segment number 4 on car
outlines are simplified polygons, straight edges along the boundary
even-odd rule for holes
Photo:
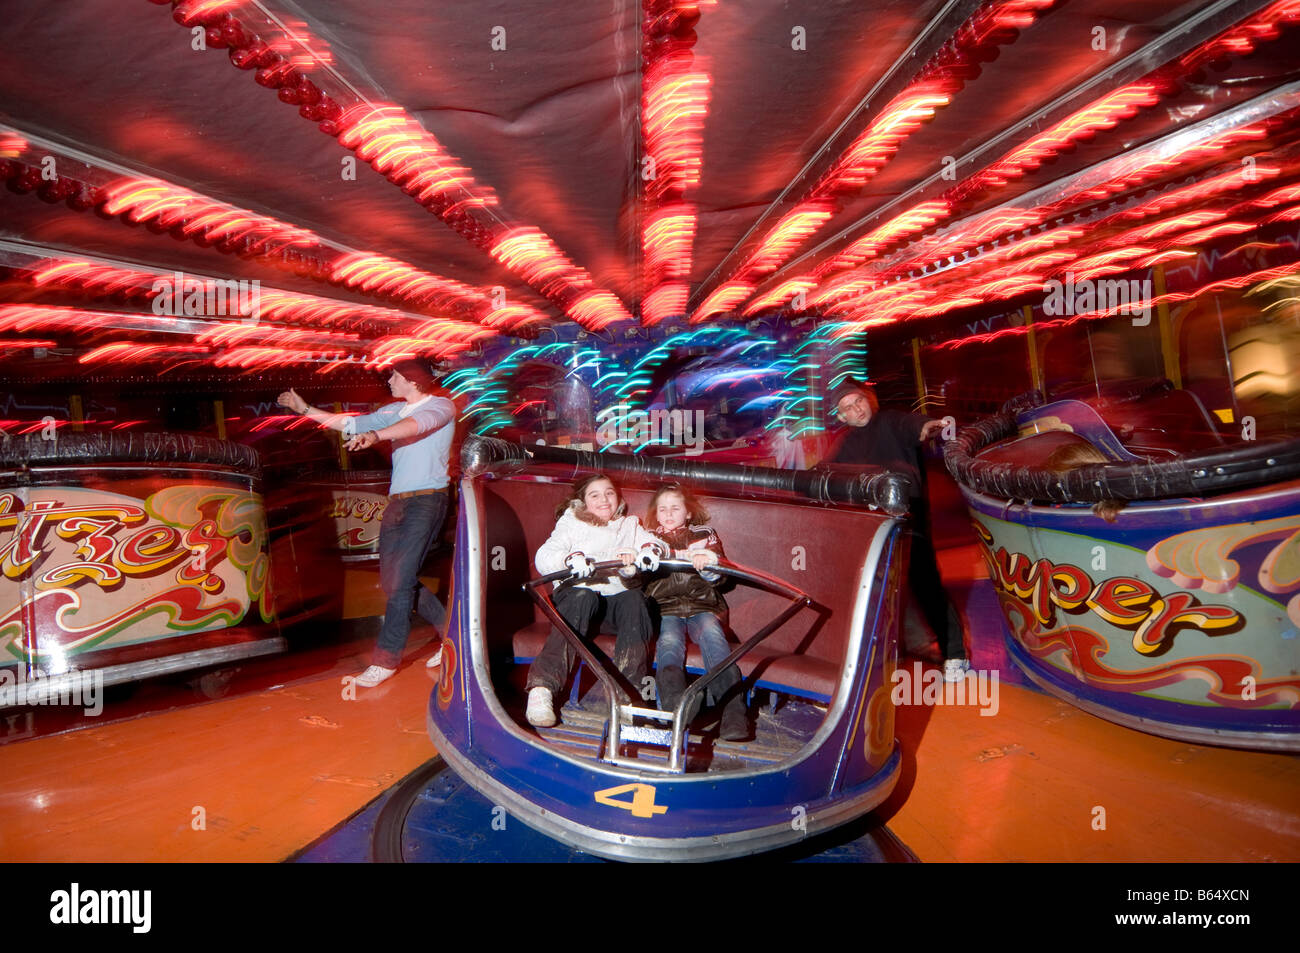
[[[907,496],[902,479],[886,472],[835,475],[652,457],[626,457],[473,437],[464,446],[452,602],[446,635],[449,651],[427,713],[430,738],[448,765],[481,794],[531,827],[578,850],[612,859],[698,861],[742,856],[772,850],[857,819],[889,797],[902,761],[895,738],[888,674],[897,656],[899,596],[906,571],[900,541]],[[493,552],[534,553],[552,530],[554,504],[582,472],[616,472],[630,512],[644,511],[657,484],[684,477],[685,468],[720,537],[744,541],[712,568],[728,578],[728,657],[708,670],[692,646],[685,667],[696,676],[673,711],[659,711],[620,675],[609,634],[573,632],[550,600],[550,586],[571,570],[531,579],[527,558],[507,558],[503,569],[490,568]],[[526,673],[554,625],[583,664],[555,700],[560,723],[534,726],[525,718]],[[740,668],[749,711],[756,713],[754,738],[741,741],[720,737],[716,700],[697,707],[713,680],[733,664]],[[770,545],[772,539],[798,539],[808,556],[797,587],[790,584],[789,546]],[[696,571],[687,559],[662,559],[659,565],[677,573]],[[790,824],[792,804],[806,807],[807,828]],[[622,563],[598,563],[592,571],[617,571]]]
[[[594,797],[598,803],[630,811],[634,817],[648,818],[668,812],[668,807],[655,804],[656,787],[642,783],[630,783],[595,792]],[[619,800],[618,795],[632,794],[631,800]]]

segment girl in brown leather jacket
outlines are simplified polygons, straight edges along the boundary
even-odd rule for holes
[[[675,558],[691,560],[697,571],[661,573],[646,581],[645,593],[657,606],[662,620],[656,651],[656,680],[660,710],[674,711],[685,689],[686,635],[699,646],[707,670],[722,662],[731,651],[720,620],[727,610],[726,602],[716,587],[723,577],[707,569],[723,556],[722,544],[713,529],[707,526],[708,513],[688,489],[674,483],[660,488],[650,502],[645,525],[653,528],[654,535],[672,547]],[[745,695],[738,666],[732,664],[706,688],[710,706],[723,702],[720,737],[726,740],[745,740],[750,736]],[[685,713],[688,723],[695,713]]]

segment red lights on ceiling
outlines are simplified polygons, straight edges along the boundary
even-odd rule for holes
[[[506,305],[492,310],[482,318],[481,324],[484,328],[503,333],[515,333],[533,325],[549,323],[547,319],[528,305]]]
[[[95,348],[78,357],[78,363],[87,365],[105,363],[120,365],[151,363],[165,358],[178,356],[190,359],[201,359],[211,352],[209,348],[193,344],[177,344],[169,345],[144,343],[135,341],[106,344]]]
[[[238,250],[247,255],[282,255],[291,248],[319,250],[319,241],[314,234],[269,217],[241,211],[210,200],[193,192],[158,180],[128,179],[103,188],[101,210],[107,216],[120,216],[134,224],[148,224],[160,231],[179,231],[182,237],[195,239],[201,244],[218,246],[220,250],[230,252]]]
[[[687,200],[688,193],[698,188],[701,174],[703,129],[709,106],[711,79],[706,71],[697,67],[693,51],[701,3],[682,0],[643,0],[642,34],[642,136],[645,152],[639,177],[644,186],[645,219],[642,228],[642,287],[641,318],[649,326],[685,313],[688,295],[698,208]]]
[[[937,111],[951,103],[953,94],[964,84],[965,78],[952,76],[943,81],[922,81],[914,84],[915,88],[897,96],[848,148],[832,169],[813,190],[813,195],[846,197],[861,189],[893,156],[905,140],[923,124],[933,118]]]
[[[1194,299],[1210,293],[1227,290],[1238,290],[1296,274],[1300,269],[1300,263],[1293,262],[1282,266],[1260,270],[1244,275],[1205,284],[1190,290],[1163,294],[1144,301],[1144,305],[1154,308],[1162,304],[1166,305]],[[1037,332],[1072,325],[1078,322],[1108,316],[1124,305],[1119,304],[1106,311],[1096,311],[1051,321],[1036,321],[1031,325],[1013,326],[996,331],[943,342],[932,346],[942,349],[954,349],[977,343],[984,343],[1028,333],[1031,329]]]
[[[12,130],[0,129],[0,155],[7,151],[16,157],[31,149],[24,161],[5,161],[0,173],[13,180],[29,178],[42,183],[37,194],[53,202],[67,194],[69,206],[83,211],[95,206],[100,214],[223,252],[289,268],[300,276],[340,285],[439,316],[486,321],[490,315],[493,328],[508,332],[547,322],[547,317],[527,304],[514,305],[509,312],[500,312],[501,303],[490,294],[454,280],[434,275],[392,258],[346,248],[305,229],[262,214],[231,206],[179,185],[149,177],[121,174],[121,169],[103,159],[100,166],[90,165],[82,176],[60,176],[53,184],[40,178],[38,168],[45,157],[54,156],[63,168],[97,160],[80,152],[76,159],[61,154],[56,144],[26,138]],[[90,179],[112,180],[99,187]],[[53,186],[57,194],[44,194]]]
[[[41,305],[0,305],[0,331],[22,333],[36,331],[47,333],[62,331],[90,334],[105,330],[121,331],[123,322],[130,324],[130,330],[159,331],[173,331],[176,327],[175,319],[139,314],[126,315],[110,312],[90,311],[73,308]]]
[[[804,241],[822,227],[835,213],[893,158],[905,140],[940,109],[950,104],[957,93],[980,72],[980,62],[996,55],[996,47],[1016,39],[1018,32],[1032,24],[1056,0],[999,0],[984,5],[959,29],[950,42],[927,62],[911,83],[882,109],[809,191],[807,197],[771,228],[728,281],[731,288],[753,282],[777,269]],[[692,320],[702,317],[698,310]],[[712,293],[707,300],[716,303]]]
[[[359,334],[291,328],[279,328],[256,324],[232,323],[217,323],[195,336],[194,340],[200,344],[227,347],[250,340],[256,340],[259,344],[271,346],[289,346],[309,342],[318,343],[322,342],[354,345],[360,342]]]
[[[167,362],[172,370],[182,358],[184,363],[199,362],[215,367],[266,368],[291,364],[316,364],[322,372],[351,364],[380,369],[396,360],[433,351],[440,356],[450,356],[469,348],[475,340],[492,335],[487,329],[462,326],[419,328],[414,335],[392,335],[367,343],[357,335],[278,327],[272,325],[178,319],[138,313],[95,311],[44,305],[0,305],[0,332],[68,332],[85,341],[104,334],[167,333],[177,337],[189,337],[188,341],[165,344],[141,340],[115,341],[95,347],[79,358],[79,363],[121,365]],[[29,348],[56,346],[50,340],[23,340],[5,346]]]
[[[643,228],[644,264],[648,273],[672,273],[676,277],[687,277],[682,271],[682,263],[690,260],[696,229],[695,207],[684,203],[678,203],[659,209],[648,217]]]
[[[1112,178],[1052,204],[1032,209],[995,209],[966,222],[958,233],[918,244],[907,259],[891,262],[888,268],[897,276],[942,256],[954,257],[1011,232],[1029,228],[1089,201],[1100,200],[1165,175],[1182,163],[1220,156],[1231,147],[1265,138],[1269,127],[1279,121],[1276,116],[1215,135],[1182,151],[1177,157],[1148,161],[1120,162],[1121,171]],[[931,317],[959,307],[1012,297],[1007,291],[1021,285],[1029,289],[1053,276],[1053,269],[1035,273],[1031,268],[1061,264],[1082,254],[1080,250],[1013,266],[1026,272],[1026,277],[1014,281],[988,280],[974,288],[955,280],[960,272],[1066,241],[1077,242],[1086,232],[1077,228],[1024,237],[969,263],[964,261],[934,279],[948,289],[947,303],[920,307],[913,314],[897,313],[897,317]],[[1165,194],[1120,216],[1123,221],[1139,220],[1191,202],[1246,188],[1252,183],[1277,174],[1277,168],[1256,163]],[[859,285],[849,280],[824,287],[813,296],[814,304],[834,306],[833,311],[861,321],[874,313],[867,310],[868,300],[835,305],[859,294]],[[1147,249],[1107,258],[1105,264],[1079,263],[1073,266],[1082,278],[1109,274],[1167,258],[1172,252]],[[1105,109],[1086,108],[1073,115],[1087,115],[1090,122],[1109,128],[1106,123],[1136,101],[1132,96],[1110,95]],[[825,277],[844,265],[848,257],[845,253],[824,263],[816,273]],[[896,225],[903,230],[911,213],[904,213],[869,235],[868,239]],[[1067,120],[1036,139],[1057,139],[1062,128],[1084,128]],[[865,268],[862,274],[884,281],[886,274]],[[1225,233],[1207,231],[1198,234],[1202,241]],[[906,302],[907,298],[886,296],[889,301]],[[1135,238],[1130,230],[1119,243]],[[1022,156],[1031,154],[1022,148],[1016,151]],[[1107,264],[1122,259],[1126,265]],[[1095,229],[1110,219],[1089,226]]]
[[[1092,138],[1097,132],[1114,128],[1117,124],[1136,115],[1140,110],[1157,104],[1163,96],[1176,90],[1177,86],[1171,82],[1145,81],[1120,88],[1070,115],[1039,135],[1035,136],[974,176],[952,191],[953,205],[969,201],[986,191],[1000,188],[1038,168],[1045,162],[1075,147],[1077,143]]]
[[[93,207],[103,200],[99,190],[67,176],[57,176],[52,180],[46,178],[38,165],[26,162],[20,158],[30,144],[26,139],[7,130],[3,130],[4,141],[0,150],[0,177],[11,191],[20,194],[34,193],[38,198],[51,204],[66,201],[72,208],[83,211]]]
[[[746,309],[744,314],[751,315],[770,307],[774,307],[796,298],[801,293],[805,294],[815,288],[817,283],[814,279],[803,279],[797,278],[783,282],[772,290],[754,299]]]
[[[0,132],[0,159],[16,158],[28,147],[28,141],[19,134],[5,130]]]
[[[217,367],[234,367],[246,369],[267,369],[298,364],[316,364],[320,363],[339,364],[355,359],[349,352],[341,350],[324,350],[300,351],[286,348],[246,346],[227,349],[215,355],[210,362]]]
[[[109,313],[50,306],[13,306],[0,308],[0,329],[48,331],[58,329],[86,335],[113,329],[189,335],[201,346],[249,345],[259,347],[264,358],[269,349],[313,348],[314,360],[331,359],[364,360],[368,349],[372,363],[383,360],[378,344],[398,337],[404,342],[404,353],[432,353],[442,358],[462,351],[497,332],[489,328],[297,293],[258,285],[255,313],[237,315],[225,281],[190,275],[180,277],[184,284],[175,289],[176,275],[85,259],[39,260],[17,270],[37,289],[116,299],[125,304],[148,309],[154,313]],[[361,332],[371,335],[375,326],[389,330],[371,349]],[[214,301],[226,303],[228,319],[208,317]],[[172,303],[160,311],[157,297],[167,291]],[[339,332],[320,329],[331,324],[360,330]],[[513,315],[502,322],[510,327],[527,315]],[[239,298],[242,307],[252,290]],[[300,327],[283,327],[286,322]]]
[[[813,198],[843,198],[856,192],[891,159],[906,138],[943,107],[947,106],[968,81],[977,77],[981,69],[980,63],[995,58],[997,47],[1014,41],[1021,31],[1032,25],[1042,12],[1053,6],[1054,0],[1002,0],[985,4],[957,31],[952,40],[929,61],[909,86],[889,103],[858,137],[812,191]]]
[[[775,225],[748,259],[746,274],[755,278],[771,273],[808,237],[816,232],[833,215],[834,210],[829,202],[810,202],[802,204],[787,214]]]
[[[699,185],[702,162],[700,147],[704,122],[708,112],[710,79],[708,74],[690,69],[691,54],[679,51],[648,66],[645,77],[644,112],[643,120],[646,154],[654,160],[653,173],[646,176],[646,191],[652,197],[678,195]]]
[[[1194,215],[1176,214],[1169,219],[1138,228],[1129,224],[1170,212],[1176,206],[1261,185],[1280,172],[1276,166],[1262,161],[1250,169],[1239,168],[1099,220],[1072,237],[1071,248],[1047,252],[980,274],[971,271],[986,266],[994,257],[962,263],[933,277],[925,288],[917,287],[924,278],[894,282],[855,295],[851,283],[839,284],[835,301],[826,301],[829,311],[856,322],[874,321],[884,316],[896,318],[929,317],[960,307],[1006,300],[1034,291],[1042,291],[1050,278],[1063,276],[1066,269],[1079,281],[1127,272],[1191,254],[1190,248],[1227,235],[1251,232],[1264,225],[1300,217],[1300,206],[1277,208],[1295,200],[1295,189],[1285,186],[1213,214],[1216,218],[1236,217],[1206,225],[1205,209]],[[1137,234],[1160,239],[1151,244],[1134,243]],[[1288,174],[1300,174],[1300,160],[1289,165]]]
[[[493,242],[491,229],[475,221],[464,204],[455,215],[450,212],[451,206],[468,196],[473,207],[482,208],[498,204],[497,198],[473,181],[467,170],[457,164],[430,133],[398,106],[361,103],[346,110],[339,121],[338,141],[421,204],[442,217],[465,238],[480,247],[486,248]]]
[[[1067,264],[1083,275],[1104,275],[1186,255],[1185,245],[1209,242],[1297,214],[1287,201],[1230,210],[1231,203],[1260,190],[1231,173],[1106,218],[1089,204],[1151,186],[1166,188],[1180,169],[1269,134],[1264,125],[1227,131],[1218,142],[1194,145],[1179,155],[1154,157],[1106,180],[1081,182],[1068,197],[1027,209],[1007,208],[966,216],[994,191],[1014,189],[1047,162],[1152,107],[1212,66],[1280,37],[1282,24],[1300,22],[1300,0],[1279,0],[1178,58],[1056,121],[937,198],[914,202],[822,261],[811,275],[768,277],[828,224],[921,127],[956,98],[985,62],[1053,4],[1053,0],[989,0],[881,109],[801,197],[764,224],[728,279],[712,287],[692,316],[693,323],[743,309],[747,316],[787,302],[812,303],[851,321],[899,320],[1012,297]],[[592,331],[629,318],[626,308],[540,230],[503,219],[495,197],[412,116],[396,105],[368,101],[347,83],[306,31],[258,19],[268,15],[263,4],[233,0],[173,0],[173,18],[187,27],[202,26],[209,46],[229,50],[231,60],[418,202]],[[71,178],[41,179],[22,136],[0,130],[0,170],[14,189],[85,208],[228,252],[295,263],[299,271],[352,289],[479,321],[475,333],[523,329],[546,319],[531,308],[370,252],[341,251],[308,230],[212,200],[169,183],[137,178],[85,183]],[[643,0],[643,132],[649,174],[643,177],[641,319],[650,324],[684,312],[689,299],[702,153],[702,132],[710,101],[710,79],[692,53],[701,4],[669,0]],[[346,327],[346,303],[269,291],[266,307],[276,320]],[[389,324],[393,352],[443,328],[422,325],[409,313]],[[1286,156],[1257,173],[1265,178],[1292,174]],[[234,332],[220,339],[228,344],[244,338]]]
[[[1189,212],[1185,215],[1176,215],[1142,229],[1135,229],[1131,231],[1132,238],[1139,242],[1149,242],[1175,231],[1179,231],[1209,224],[1226,216],[1228,212],[1214,211],[1210,209],[1202,209],[1198,212]]]
[[[202,25],[228,49],[232,64],[241,69],[256,69],[256,82],[278,91],[278,97],[350,150],[472,244],[501,261],[518,262],[528,275],[543,275],[541,290],[576,320],[581,320],[570,310],[592,280],[534,227],[503,225],[499,216],[484,214],[499,201],[492,191],[472,177],[415,118],[397,105],[369,101],[337,73],[318,40],[301,23],[290,30],[268,20],[264,30],[274,38],[268,42],[230,11],[240,3],[180,0],[172,16],[184,26]],[[545,262],[533,254],[498,254],[503,241],[516,238],[521,230],[534,237],[534,248],[545,246]],[[620,303],[617,308],[601,307],[599,321],[631,319]],[[513,321],[517,310],[495,314],[494,323]]]
[[[1189,71],[1198,71],[1211,64],[1231,56],[1241,56],[1252,52],[1261,41],[1273,41],[1279,37],[1282,26],[1300,23],[1300,0],[1279,0],[1207,43],[1180,58],[1180,63]]]
[[[630,320],[630,316],[620,301],[610,291],[588,291],[575,300],[569,309],[570,316],[585,328],[594,329],[601,329],[617,321]]]
[[[362,252],[343,256],[331,264],[329,276],[331,280],[351,289],[367,293],[396,297],[420,305],[451,305],[459,299],[478,297],[476,290],[458,281],[429,274],[397,260],[376,254]]]
[[[1116,160],[1116,171],[1100,182],[1054,202],[1030,208],[994,209],[970,218],[949,234],[922,240],[883,267],[889,270],[872,272],[869,266],[864,272],[883,281],[891,273],[896,275],[942,258],[962,256],[963,261],[979,247],[1021,233],[1019,237],[999,247],[986,250],[970,263],[973,268],[981,262],[1000,261],[1035,253],[1043,249],[1076,242],[1084,236],[1086,229],[1077,225],[1062,226],[1030,235],[1028,229],[1057,217],[1069,214],[1092,202],[1139,188],[1190,162],[1218,157],[1236,144],[1264,139],[1270,119],[1217,134],[1181,152],[1177,158],[1161,158],[1142,153]],[[1137,221],[1241,188],[1249,181],[1239,168],[1157,196],[1120,214],[1123,222]],[[1276,174],[1276,169],[1265,168],[1257,173],[1261,178]]]
[[[1196,76],[1205,66],[1229,53],[1240,55],[1252,51],[1259,42],[1275,40],[1280,34],[1279,24],[1300,22],[1300,0],[1280,0],[1169,64],[1156,69],[1144,79],[1111,92],[1053,125],[952,189],[939,200],[923,202],[889,220],[822,265],[814,273],[820,278],[860,264],[893,244],[930,229],[956,214],[961,206],[1021,178],[1054,157],[1158,103],[1164,97],[1177,91],[1186,78]],[[1143,171],[1151,179],[1174,170],[1180,162],[1199,160],[1250,138],[1263,138],[1263,128],[1251,130],[1229,130],[1218,142],[1203,144],[1167,161],[1153,164]],[[870,126],[840,162],[839,168],[853,168],[850,155],[871,156],[871,148],[866,145],[874,133]],[[998,223],[991,221],[987,234],[962,236],[967,243],[975,246],[996,236]],[[931,258],[954,254],[951,242],[935,243]],[[1095,196],[1079,195],[1076,200],[1089,197],[1101,198],[1119,189],[1113,188]],[[1008,230],[1015,230],[1037,222],[1014,223]],[[845,182],[857,183],[856,173],[847,175]],[[887,152],[888,140],[882,137],[878,139]]]
[[[100,188],[88,182],[72,180],[74,197],[68,204],[83,209],[97,205],[101,215],[113,217],[207,247],[291,268],[297,274],[384,298],[435,316],[473,319],[498,332],[511,333],[548,322],[548,318],[527,303],[504,304],[504,288],[491,293],[429,273],[392,258],[346,248],[309,231],[266,216],[222,203],[176,184],[136,175],[124,175],[110,162],[99,167],[89,166],[86,177],[113,178],[109,184]],[[33,155],[7,170],[12,176],[40,164],[42,154],[58,156],[63,169],[71,165],[53,144],[37,141]],[[4,143],[19,152],[30,143],[16,132],[0,130]],[[79,153],[76,162],[96,161]],[[78,204],[77,195],[89,197]]]
[[[653,325],[673,316],[685,314],[688,302],[690,287],[687,282],[676,282],[666,281],[657,285],[642,299],[641,306],[643,323]]]
[[[715,314],[725,313],[736,308],[754,292],[753,285],[742,282],[733,282],[720,286],[702,302],[689,319],[691,324],[698,323]]]
[[[1065,267],[1079,279],[1094,278],[1149,267],[1158,261],[1187,255],[1188,251],[1173,246],[1187,237],[1176,235],[1159,243],[1158,250],[1148,246],[1129,244],[1132,234],[1122,230],[1103,242],[1086,242],[1067,251],[1051,252],[984,274],[984,284],[975,284],[974,279],[949,276],[947,281],[932,286],[939,296],[937,304],[921,308],[902,317],[926,317],[954,307],[1009,299],[1028,292],[1043,289],[1047,279],[1064,274]],[[865,297],[838,305],[836,310],[853,320],[874,317],[880,313],[879,303]],[[890,304],[904,299],[889,295],[890,290],[908,284],[901,282],[885,286],[885,301]],[[1110,223],[1119,224],[1122,216],[1113,216]]]
[[[492,334],[486,329],[473,329],[466,335],[444,326],[436,329],[419,328],[411,335],[393,335],[378,339],[369,347],[371,359],[367,366],[378,368],[385,367],[399,360],[418,356],[427,352],[432,341],[441,356],[449,356],[468,349],[478,340]]]
[[[501,235],[490,249],[491,256],[509,269],[518,273],[531,285],[537,286],[548,297],[561,296],[572,290],[591,286],[590,278],[584,274],[575,278],[573,265],[546,235],[532,227],[520,227]]]
[[[392,298],[418,308],[437,310],[446,308],[465,309],[484,326],[509,333],[528,326],[548,323],[548,318],[530,305],[498,303],[491,295],[458,281],[434,275],[392,258],[372,253],[362,252],[343,255],[332,263],[329,275],[330,280],[354,290]]]
[[[952,213],[949,201],[941,199],[922,203],[892,219],[856,241],[833,258],[817,272],[820,276],[841,268],[854,266],[874,257],[890,245],[909,234],[926,230]]]
[[[57,346],[57,342],[51,340],[29,339],[0,339],[0,349],[22,349],[45,348],[53,348]]]
[[[1005,186],[1082,139],[1089,138],[1100,130],[1113,128],[1118,122],[1159,101],[1158,88],[1169,90],[1175,87],[1167,83],[1139,83],[1122,88],[1079,110],[948,192],[942,199],[922,203],[886,222],[819,267],[815,273],[820,277],[859,264],[900,240],[927,230],[952,216],[960,205],[987,191]],[[996,211],[977,220],[979,225],[962,234],[966,247],[976,246],[1003,234],[1037,224],[1048,216],[1045,212],[1036,213],[1017,211]],[[949,254],[954,250],[950,243],[942,252]]]
[[[415,199],[540,292],[560,304],[573,319],[588,327],[589,309],[580,316],[572,310],[575,294],[591,287],[592,279],[584,270],[574,265],[544,233],[530,226],[518,226],[508,230],[482,225],[471,210],[497,204],[497,199],[475,184],[465,169],[455,164],[430,133],[397,107],[364,105],[347,110],[340,121],[339,141]],[[630,318],[620,304],[616,309],[602,309],[601,322]]]

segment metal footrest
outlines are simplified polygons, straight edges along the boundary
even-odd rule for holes
[[[668,747],[671,743],[672,730],[645,726],[627,725],[623,727],[620,733],[620,740],[624,743],[632,742],[653,744]]]
[[[619,710],[621,722],[625,724],[630,724],[632,718],[637,717],[670,722],[673,720],[673,712],[668,712],[652,709],[620,705]]]
[[[615,764],[647,770],[681,774],[681,768],[670,768],[666,765],[645,759],[625,758],[621,755],[622,745],[630,743],[655,745],[664,749],[667,754],[671,753],[673,734],[672,727],[664,728],[632,724],[635,718],[672,723],[675,713],[628,705],[615,704],[616,725],[611,726],[611,741],[607,755],[603,760]]]
[[[608,763],[643,771],[667,774],[682,774],[684,770],[671,768],[667,763],[632,758],[614,757],[603,759]]]

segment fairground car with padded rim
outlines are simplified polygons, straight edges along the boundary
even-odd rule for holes
[[[905,577],[906,478],[882,472],[788,471],[512,445],[482,437],[465,444],[452,597],[440,681],[429,702],[428,729],[437,750],[466,782],[525,824],[570,845],[611,859],[708,861],[775,849],[860,817],[888,797],[898,778],[901,757],[894,737],[891,674],[896,665],[900,583]],[[618,481],[631,512],[643,512],[653,487],[669,479],[689,483],[707,508],[732,560],[717,567],[730,580],[728,626],[733,650],[728,659],[706,672],[694,645],[687,657],[688,669],[700,674],[672,713],[656,711],[649,685],[627,685],[607,659],[613,637],[561,630],[583,660],[554,728],[532,728],[524,718],[524,675],[557,617],[546,592],[555,575],[534,579],[532,555],[551,530],[553,509],[580,473],[608,472]],[[752,741],[730,742],[718,738],[715,710],[686,721],[696,696],[733,661],[740,666],[756,727]],[[669,561],[668,569],[690,570],[690,562]]]

